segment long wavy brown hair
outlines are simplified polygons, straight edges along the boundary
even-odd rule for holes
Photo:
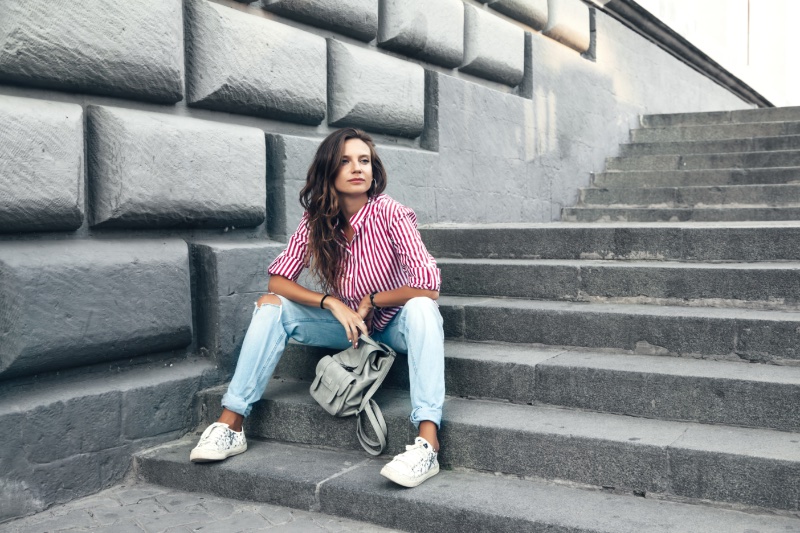
[[[312,274],[317,278],[326,292],[338,292],[345,265],[345,238],[343,230],[349,224],[339,204],[339,197],[334,185],[343,158],[345,141],[358,138],[369,146],[372,169],[373,181],[367,194],[370,198],[381,194],[386,188],[386,173],[382,162],[375,150],[374,142],[370,136],[361,130],[353,128],[344,128],[333,132],[322,141],[308,170],[306,183],[300,193],[300,202],[308,214],[309,241],[306,262],[310,265]]]

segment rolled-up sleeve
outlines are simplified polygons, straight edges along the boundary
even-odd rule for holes
[[[395,251],[408,278],[408,283],[410,287],[426,290],[440,291],[441,275],[435,260],[427,250],[417,228],[416,216],[411,208],[401,207],[393,216],[389,228],[389,232]]]
[[[304,214],[296,230],[291,237],[285,250],[275,258],[268,268],[269,275],[280,275],[296,282],[300,274],[307,265],[306,258],[308,246],[308,241],[307,214]]]

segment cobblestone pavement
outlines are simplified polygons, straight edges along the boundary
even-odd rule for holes
[[[82,532],[105,533],[188,533],[192,532],[213,533],[229,533],[267,531],[277,533],[336,532],[383,533],[397,531],[338,517],[266,504],[234,500],[196,493],[183,492],[149,484],[123,484],[91,496],[53,507],[47,511],[0,525],[0,532],[19,533]]]

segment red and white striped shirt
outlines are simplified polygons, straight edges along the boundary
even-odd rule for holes
[[[362,298],[367,294],[392,290],[407,285],[414,288],[439,291],[441,277],[434,258],[428,252],[417,229],[417,221],[414,211],[383,194],[369,200],[349,221],[354,233],[353,239],[346,247],[346,263],[343,281],[336,296],[353,310],[357,310]],[[308,267],[306,256],[308,244],[307,212],[302,218],[298,227],[289,240],[287,247],[268,267],[269,275],[281,275],[296,282],[303,269]],[[402,307],[389,307],[374,311],[373,328],[381,332]]]

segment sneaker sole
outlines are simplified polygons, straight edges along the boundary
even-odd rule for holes
[[[226,459],[226,458],[240,454],[247,450],[247,445],[245,444],[242,448],[234,449],[224,453],[222,452],[215,452],[208,450],[201,450],[193,449],[190,455],[190,461],[196,463],[217,462]]]
[[[404,475],[392,469],[388,469],[388,465],[383,467],[380,474],[393,482],[405,487],[410,488],[416,487],[439,472],[439,464],[432,468],[425,474],[417,478],[412,478]]]

